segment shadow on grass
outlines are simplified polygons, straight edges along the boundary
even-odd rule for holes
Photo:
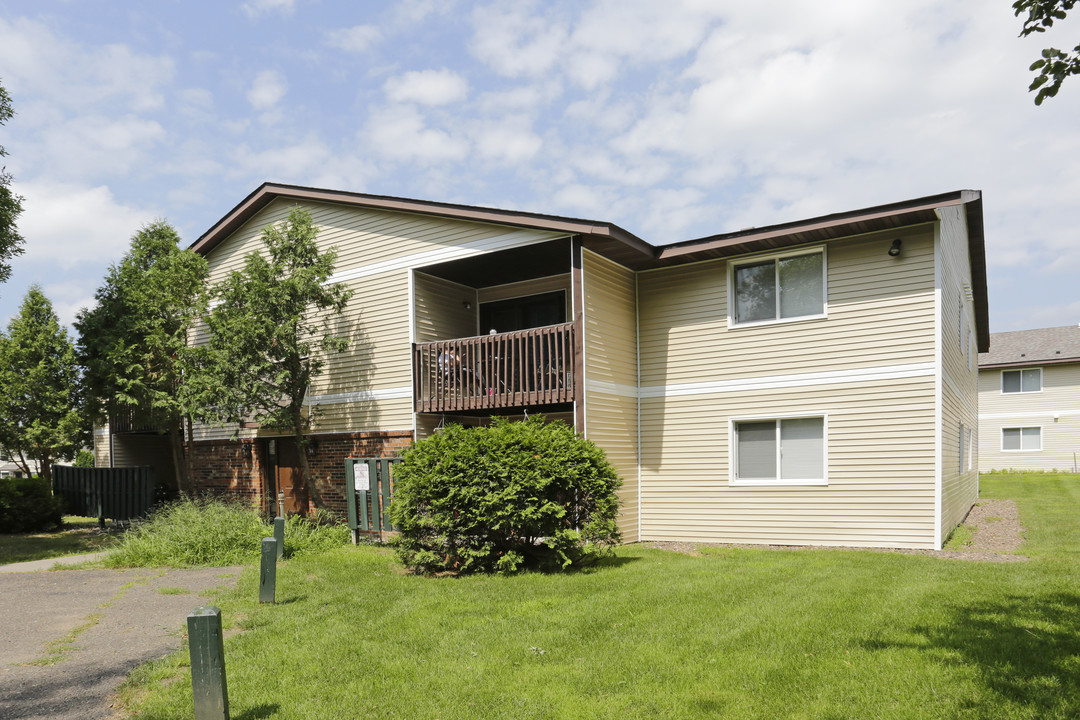
[[[1028,597],[1010,596],[998,601],[955,606],[947,620],[940,625],[911,627],[910,632],[922,638],[923,642],[890,641],[887,637],[879,637],[866,644],[869,649],[910,648],[940,653],[945,659],[960,657],[965,665],[975,667],[983,685],[1006,701],[1026,708],[1036,717],[1080,717],[1080,595],[1064,592],[1052,592]]]
[[[232,715],[233,720],[263,720],[272,716],[280,709],[280,705],[276,703],[271,704],[263,704],[247,710],[238,715]]]

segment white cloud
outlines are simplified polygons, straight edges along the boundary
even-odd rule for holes
[[[247,98],[252,107],[260,111],[270,110],[283,98],[287,90],[287,83],[280,73],[270,70],[266,70],[259,73],[254,80],[247,94]]]
[[[119,259],[129,243],[131,236],[141,227],[155,218],[155,212],[119,203],[109,187],[46,182],[18,183],[16,190],[25,197],[24,210],[19,220],[19,229],[25,240],[25,253],[19,262],[32,263],[47,263],[66,271],[88,262],[98,264]]]
[[[567,40],[568,30],[565,24],[559,21],[533,15],[530,11],[536,3],[519,3],[511,6],[495,5],[475,9],[472,16],[475,33],[470,48],[473,54],[490,65],[492,69],[501,74],[512,77],[523,76],[542,76],[556,64]]]
[[[276,12],[286,15],[291,14],[295,8],[295,0],[249,0],[241,5],[241,9],[250,17],[254,18],[260,15],[269,13]]]
[[[359,53],[364,52],[372,48],[382,37],[379,28],[373,25],[358,25],[351,27],[332,30],[327,32],[327,42],[330,46],[350,52]]]
[[[424,163],[435,163],[460,160],[468,153],[468,143],[443,130],[427,127],[424,117],[412,106],[391,106],[374,111],[361,137],[365,140],[365,152],[374,152],[394,160]]]
[[[0,59],[5,87],[17,97],[24,94],[35,98],[30,102],[82,112],[100,106],[140,113],[160,109],[164,101],[162,89],[171,79],[174,72],[174,62],[167,56],[141,55],[121,43],[88,47],[58,35],[43,23],[23,18],[12,21],[0,20]],[[41,110],[21,104],[18,112],[34,114]]]
[[[47,125],[40,130],[38,142],[21,150],[16,167],[19,176],[36,176],[47,167],[62,167],[65,179],[126,175],[144,163],[149,153],[165,139],[166,131],[158,122],[129,114],[114,118],[96,114],[88,114]]]
[[[411,71],[388,79],[384,85],[384,90],[391,101],[400,103],[413,102],[423,105],[436,106],[462,101],[467,97],[468,85],[464,78],[458,74],[444,68],[439,70]]]
[[[470,128],[474,146],[481,157],[496,163],[515,165],[529,162],[540,152],[543,142],[540,136],[535,133],[526,117],[519,116],[503,116],[497,120],[483,121],[472,124]]]

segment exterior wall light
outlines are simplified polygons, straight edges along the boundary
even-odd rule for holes
[[[898,257],[901,253],[901,247],[902,241],[898,238],[893,240],[892,244],[888,251],[888,255],[892,257]]]

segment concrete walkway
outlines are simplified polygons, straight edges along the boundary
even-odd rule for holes
[[[50,559],[0,565],[0,573],[31,572],[52,569],[58,567],[96,561],[105,556],[106,552],[95,552]]]
[[[164,656],[180,646],[188,614],[198,606],[214,603],[207,590],[235,585],[242,567],[185,570],[143,569],[43,571],[58,563],[55,559],[0,567],[0,607],[4,607],[4,622],[0,624],[0,718],[7,720],[51,719],[58,720],[100,720],[115,715],[110,696],[133,668],[144,662]],[[72,556],[59,562],[86,562],[88,556]]]

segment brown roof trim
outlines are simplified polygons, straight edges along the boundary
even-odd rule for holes
[[[189,249],[204,255],[275,199],[307,200],[410,213],[415,213],[471,221],[562,232],[572,235],[580,235],[602,240],[612,240],[652,259],[655,255],[655,248],[631,233],[611,223],[556,216],[436,202],[264,182],[191,245]]]
[[[986,364],[979,364],[979,370],[990,369],[1001,369],[1031,367],[1039,367],[1053,365],[1073,364],[1080,363],[1080,358],[1061,358],[1063,359],[1043,360],[1035,360],[1023,362],[1017,362]]]
[[[936,220],[932,214],[937,208],[965,204],[980,196],[978,191],[961,190],[948,193],[839,213],[803,220],[721,234],[665,245],[660,252],[660,261],[671,260],[687,254],[738,248],[733,254],[745,253],[744,246],[795,236],[807,235],[829,231],[829,236],[835,237],[866,232],[859,226],[889,219],[888,228]]]

